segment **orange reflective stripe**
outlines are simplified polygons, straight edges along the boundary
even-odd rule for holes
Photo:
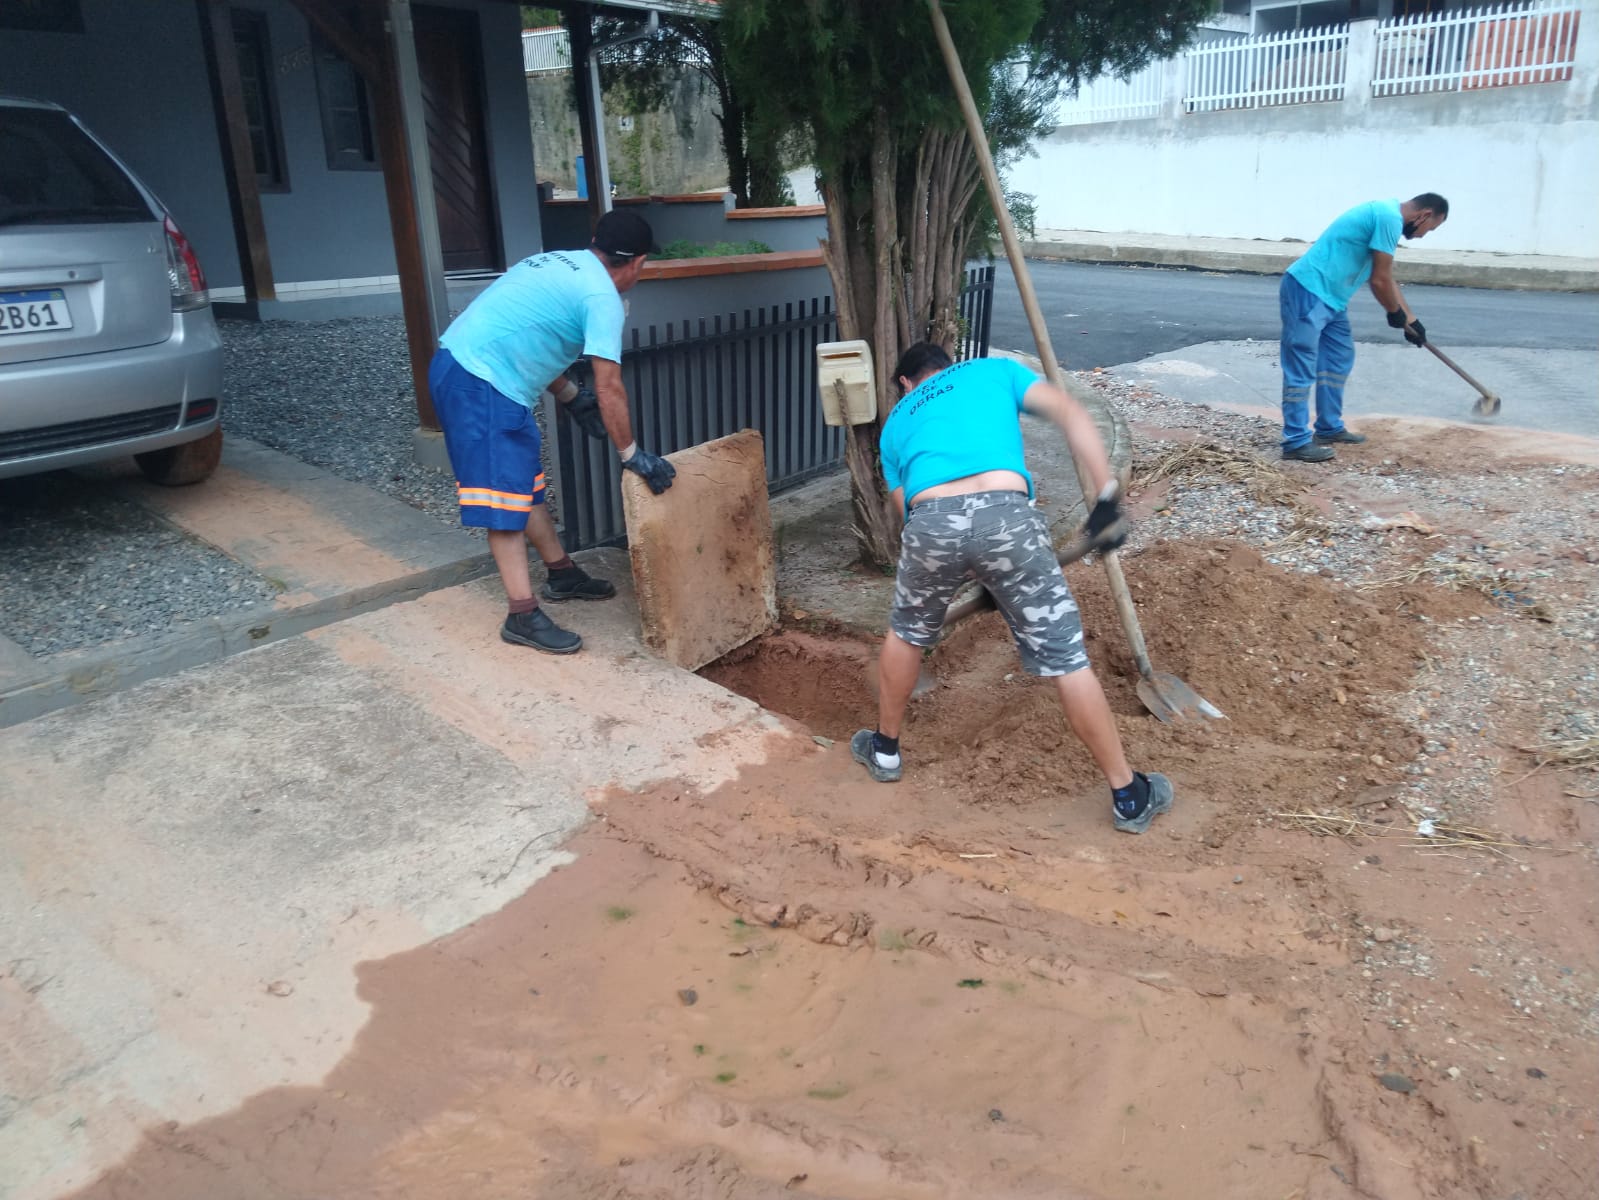
[[[458,494],[463,495],[469,494],[487,496],[506,501],[526,501],[532,499],[532,493],[515,493],[482,487],[471,487],[464,485],[458,485]],[[542,482],[543,477],[541,474],[535,482],[535,493]]]
[[[530,511],[534,504],[533,497],[521,498],[509,501],[494,493],[462,492],[458,499],[461,506],[481,506],[516,511]]]

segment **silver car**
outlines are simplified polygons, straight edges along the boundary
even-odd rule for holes
[[[0,478],[132,455],[149,479],[171,485],[199,482],[213,473],[221,453],[222,348],[201,267],[188,241],[155,196],[69,112],[57,105],[0,96]]]

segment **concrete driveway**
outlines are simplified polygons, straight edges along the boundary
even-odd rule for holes
[[[619,598],[560,613],[589,643],[582,655],[555,659],[503,644],[496,635],[504,604],[496,580],[465,583],[0,731],[0,822],[8,832],[0,855],[0,1120],[0,1197],[45,1200],[84,1184],[130,1151],[149,1127],[222,1113],[264,1087],[318,1081],[344,1054],[367,1017],[354,985],[357,964],[415,946],[497,910],[566,858],[557,846],[610,790],[676,777],[704,787],[728,778],[793,735],[755,705],[643,653],[625,556],[613,550],[586,557],[619,584]]]

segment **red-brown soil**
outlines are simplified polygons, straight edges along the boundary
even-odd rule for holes
[[[1480,597],[1426,589],[1358,594],[1329,579],[1272,568],[1241,545],[1165,543],[1139,556],[1133,572],[1156,666],[1185,678],[1230,718],[1170,729],[1142,713],[1097,569],[1072,571],[1095,656],[1133,762],[1173,777],[1177,806],[1142,838],[1113,833],[1104,786],[1063,724],[1049,687],[1022,676],[997,618],[976,620],[931,657],[944,686],[914,709],[904,740],[908,776],[893,788],[869,782],[840,741],[872,719],[869,646],[790,629],[710,669],[713,678],[806,725],[764,764],[708,795],[674,784],[594,798],[599,820],[570,847],[579,857],[496,916],[425,948],[368,966],[359,984],[374,1013],[354,1050],[320,1088],[279,1089],[208,1123],[157,1131],[136,1157],[82,1194],[99,1200],[340,1197],[607,1200],[944,1197],[1576,1200],[1596,1194],[1594,989],[1599,980],[1599,900],[1589,854],[1561,852],[1594,839],[1594,805],[1565,799],[1566,776],[1507,777],[1491,820],[1525,847],[1430,854],[1398,839],[1315,837],[1284,826],[1283,810],[1334,807],[1400,822],[1399,793],[1420,737],[1394,714],[1437,630],[1490,611]]]

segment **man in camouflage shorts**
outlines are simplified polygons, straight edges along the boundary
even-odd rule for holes
[[[1048,418],[1061,429],[1075,458],[1086,466],[1099,493],[1088,520],[1089,535],[1104,534],[1121,519],[1117,489],[1104,447],[1090,416],[1072,397],[1010,359],[977,359],[955,365],[939,346],[922,342],[907,350],[894,372],[904,395],[885,423],[880,443],[885,480],[904,523],[891,624],[879,658],[880,706],[878,729],[861,729],[851,740],[851,753],[879,783],[901,779],[900,729],[925,650],[937,642],[950,599],[966,580],[973,577],[992,594],[1013,635],[1025,671],[1053,679],[1069,725],[1086,746],[1111,787],[1114,827],[1139,834],[1172,805],[1173,787],[1163,774],[1134,772],[1128,764],[1107,701],[1087,659],[1078,609],[1058,563],[1047,523],[1033,505],[1031,477],[1025,467],[1019,418],[1023,412]],[[1118,546],[1123,537],[1106,537],[1105,548]]]

